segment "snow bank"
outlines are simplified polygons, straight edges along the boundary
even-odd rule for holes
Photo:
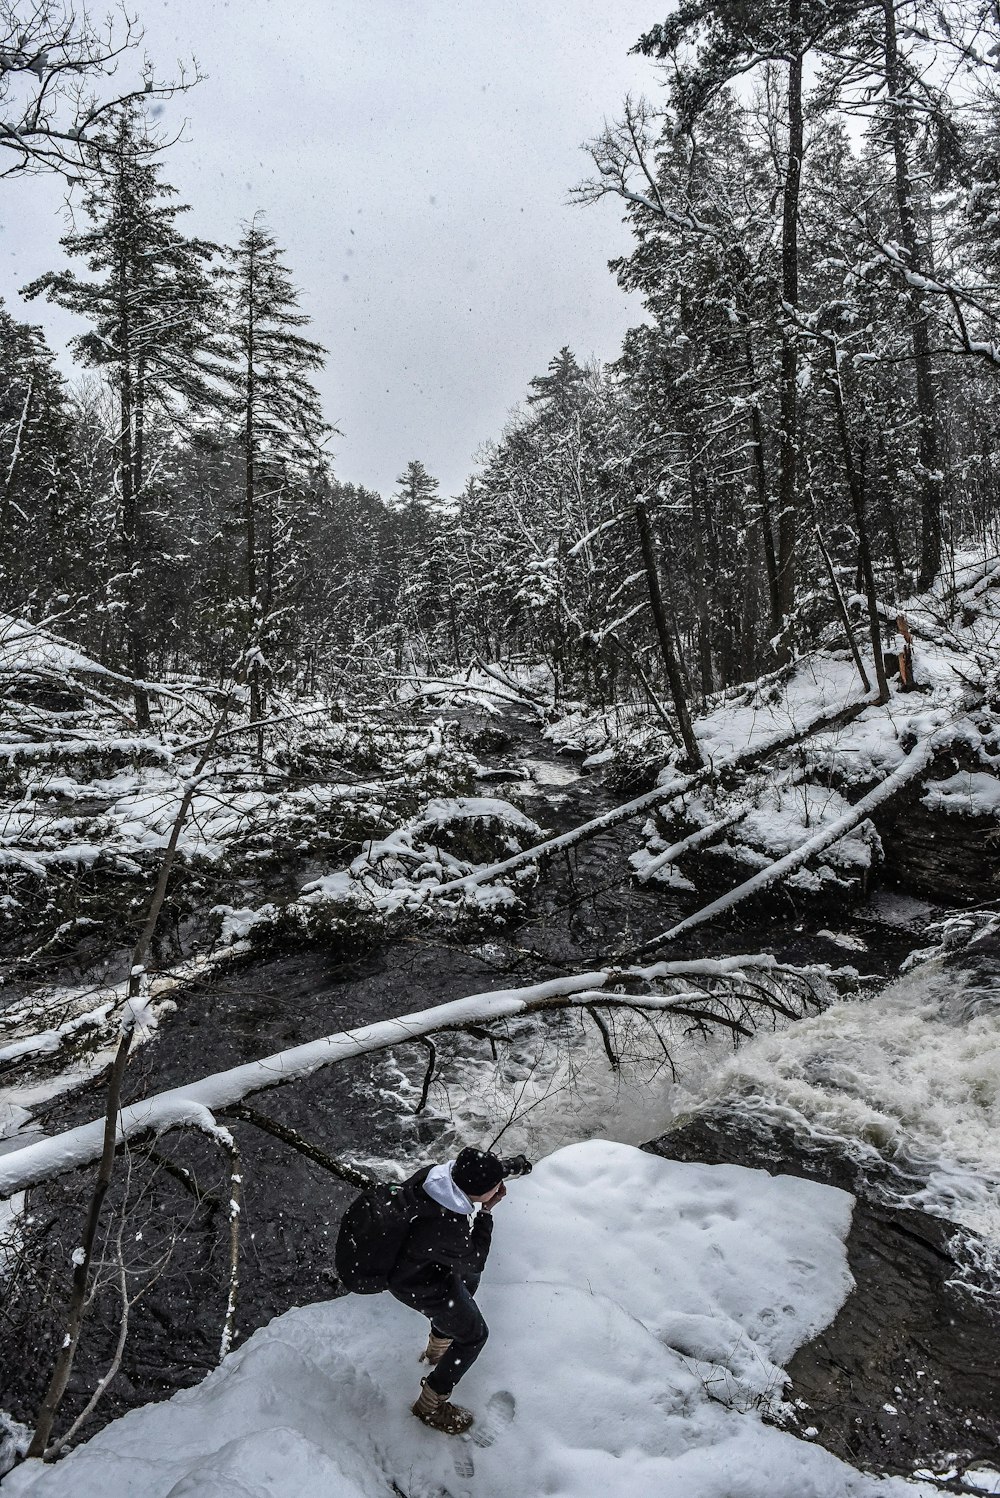
[[[119,1419],[54,1469],[28,1463],[5,1479],[11,1498],[335,1498],[384,1498],[389,1490],[429,1498],[519,1498],[540,1493],[576,1498],[905,1498],[922,1490],[898,1480],[878,1480],[855,1471],[823,1450],[762,1423],[759,1411],[782,1378],[777,1365],[836,1312],[850,1288],[843,1240],[850,1222],[851,1198],[830,1188],[734,1167],[708,1167],[661,1160],[622,1145],[594,1142],[561,1150],[512,1187],[497,1220],[494,1251],[480,1297],[493,1334],[461,1391],[479,1415],[472,1439],[452,1440],[420,1427],[406,1408],[416,1393],[424,1322],[390,1297],[344,1299],[291,1311],[256,1334],[199,1387]]]
[[[983,772],[960,771],[946,779],[931,782],[922,796],[923,803],[931,809],[959,815],[1000,817],[1000,781],[993,775]]]

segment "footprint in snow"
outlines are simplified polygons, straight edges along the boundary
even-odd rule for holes
[[[498,1391],[490,1397],[483,1414],[471,1431],[472,1441],[481,1448],[489,1447],[494,1443],[506,1427],[513,1421],[516,1409],[515,1397],[508,1391]]]
[[[455,1444],[453,1450],[454,1467],[457,1476],[464,1480],[472,1479],[475,1471],[473,1457],[468,1445],[469,1436],[462,1436]]]

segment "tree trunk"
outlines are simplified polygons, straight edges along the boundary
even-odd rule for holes
[[[859,564],[867,601],[875,671],[879,692],[879,703],[887,703],[890,695],[885,669],[876,589],[873,570],[867,521],[865,488],[863,472],[855,462],[841,380],[838,351],[835,344],[832,348],[832,382],[836,408],[838,428],[859,541]]]
[[[123,570],[125,574],[125,629],[127,669],[134,682],[145,681],[147,666],[142,596],[137,575],[141,552],[140,500],[135,483],[135,456],[133,442],[135,407],[131,346],[131,328],[128,297],[130,278],[127,256],[123,253],[119,260],[119,330],[118,371],[120,422],[119,439],[119,469],[121,490]],[[148,731],[151,724],[148,695],[143,687],[137,686],[133,690],[137,728],[141,732]]]
[[[930,319],[923,294],[917,286],[909,286],[907,294],[911,317],[911,340],[914,360],[918,427],[918,462],[921,486],[920,551],[917,586],[922,592],[929,588],[941,569],[943,476],[941,472],[935,388],[930,349]],[[933,269],[924,255],[914,205],[908,152],[906,103],[901,86],[894,0],[883,0],[886,93],[894,164],[894,186],[902,243],[909,271],[916,273]]]
[[[781,625],[781,607],[778,583],[778,569],[775,551],[771,497],[768,480],[763,424],[757,397],[758,393],[751,338],[748,330],[745,339],[747,368],[754,385],[754,396],[750,409],[753,453],[763,555],[766,569],[772,634],[778,635]]]
[[[661,648],[661,652],[681,735],[688,758],[692,766],[699,767],[703,764],[700,748],[694,733],[676,654],[662,599],[655,547],[648,515],[644,502],[640,499],[635,502],[635,513],[653,615]]]
[[[244,482],[245,592],[247,624],[247,646],[251,651],[257,649],[258,589],[256,562],[256,399],[255,349],[256,285],[253,247],[251,245],[248,263],[247,311],[243,448],[245,476]],[[260,668],[256,656],[252,655],[248,663],[248,680],[250,691],[250,722],[259,722],[264,716],[260,680]],[[258,733],[258,755],[263,756],[263,729]]]
[[[714,675],[712,655],[712,611],[706,572],[705,543],[706,524],[702,502],[701,465],[693,455],[689,459],[689,477],[695,565],[694,587],[698,617],[698,648],[702,698],[707,698],[714,690]]]
[[[11,456],[6,475],[2,495],[0,499],[0,538],[7,535],[10,495],[15,474],[22,456],[24,437],[29,421],[35,385],[34,375],[30,374],[28,378],[25,397],[14,440]]]
[[[798,339],[792,316],[786,314],[782,326],[780,381],[778,518],[778,591],[783,635],[779,651],[782,661],[791,658],[791,616],[794,608],[796,581],[798,430]],[[788,75],[788,154],[783,193],[781,270],[783,304],[793,310],[798,304],[798,263],[797,232],[804,133],[802,91],[803,62],[801,32],[801,0],[788,0],[788,26],[791,54]]]

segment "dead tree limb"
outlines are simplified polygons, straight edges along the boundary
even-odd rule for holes
[[[296,1130],[244,1103],[226,1111],[233,1116],[239,1118],[292,1148],[330,1173],[363,1190],[373,1184],[373,1177],[358,1167],[337,1159],[313,1141],[308,1140]]]
[[[614,1048],[610,1032],[607,1025],[596,1006],[592,1004],[587,1004],[586,1009],[600,1034],[610,1067],[615,1071],[620,1070],[620,1059]]]
[[[233,1111],[254,1093],[304,1079],[329,1066],[357,1056],[386,1050],[430,1034],[458,1031],[553,1010],[586,1007],[591,1004],[690,1017],[692,1006],[703,1006],[707,995],[703,987],[676,990],[671,984],[708,982],[738,986],[744,970],[796,984],[809,971],[785,966],[765,954],[734,957],[656,962],[648,966],[618,966],[549,979],[526,987],[476,994],[425,1010],[332,1034],[128,1104],[119,1111],[118,1142],[161,1134],[175,1127],[205,1127],[203,1120],[226,1110]],[[104,1122],[97,1120],[0,1156],[0,1198],[101,1158]],[[768,1001],[760,1007],[774,1009]]]
[[[421,1042],[428,1050],[428,1061],[423,1080],[420,1099],[415,1110],[416,1115],[422,1113],[427,1104],[430,1087],[434,1076],[437,1057],[437,1050],[433,1040],[426,1036],[421,1038]]]
[[[148,1154],[148,1159],[181,1184],[184,1189],[192,1196],[199,1206],[206,1206],[211,1213],[217,1211],[222,1204],[214,1193],[201,1191],[193,1171],[181,1165],[155,1149],[151,1149]]]
[[[659,720],[666,729],[675,744],[681,743],[677,730],[655,693],[641,664],[633,654],[631,658],[631,664],[637,675],[649,701]]]
[[[640,883],[645,883],[662,869],[673,864],[681,857],[710,843],[746,817],[752,808],[746,803],[725,816],[699,828],[683,839],[674,843],[652,859],[636,876]]]
[[[852,657],[861,680],[863,689],[866,693],[871,692],[871,683],[864,665],[856,640],[852,623],[838,578],[817,520],[814,524],[816,538],[830,583],[834,599],[844,627]]]

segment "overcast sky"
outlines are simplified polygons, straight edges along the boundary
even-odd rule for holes
[[[627,50],[669,7],[652,0],[231,0],[136,0],[149,52],[163,75],[194,53],[207,78],[164,116],[171,126],[187,117],[186,139],[166,153],[164,174],[193,208],[186,224],[207,238],[233,243],[241,220],[260,207],[284,248],[317,337],[331,352],[319,381],[328,417],[343,431],[332,446],[338,475],[390,494],[407,459],[418,456],[450,495],[461,489],[481,442],[499,435],[507,413],[563,343],[582,359],[615,357],[623,331],[641,312],[617,287],[606,263],[630,242],[614,204],[570,208],[567,190],[587,172],[581,144],[617,111],[626,92],[655,91],[655,71]],[[16,289],[61,261],[61,192],[51,180],[0,184],[0,292],[13,315],[43,322],[54,342],[64,341],[77,324],[45,303],[23,304]]]

